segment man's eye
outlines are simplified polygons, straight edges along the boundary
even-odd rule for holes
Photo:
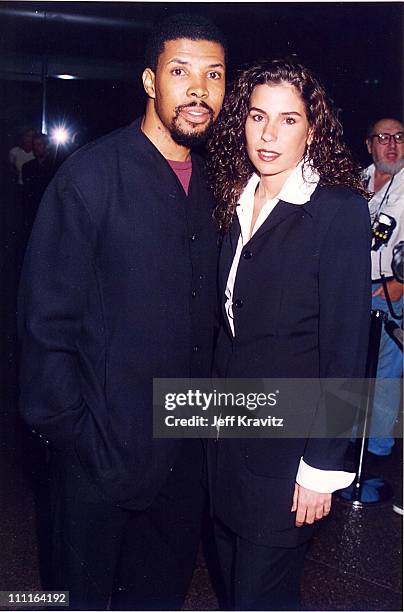
[[[172,74],[175,76],[180,76],[186,73],[185,72],[182,68],[175,68],[172,70]]]
[[[208,73],[208,77],[211,79],[220,79],[222,77],[221,73],[220,73],[216,71],[212,71]]]

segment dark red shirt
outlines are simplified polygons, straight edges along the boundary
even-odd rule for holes
[[[183,162],[171,160],[166,159],[168,163],[177,176],[181,183],[183,187],[186,194],[188,195],[188,191],[192,172],[192,160],[187,161]]]

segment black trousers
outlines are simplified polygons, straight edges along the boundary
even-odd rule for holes
[[[200,440],[183,440],[181,453],[164,486],[150,507],[142,511],[128,511],[106,504],[77,462],[71,461],[60,470],[54,496],[53,513],[53,561],[54,575],[50,589],[70,591],[70,610],[173,610],[181,608],[191,580],[200,539],[205,494],[200,482],[203,462],[203,448]]]
[[[307,542],[294,548],[287,548],[259,545],[239,537],[216,519],[215,524],[215,539],[218,559],[222,577],[221,609],[230,610],[264,610],[268,611],[279,610],[300,610],[300,584],[303,568],[304,559],[308,544]]]

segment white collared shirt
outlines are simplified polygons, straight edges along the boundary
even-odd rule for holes
[[[394,177],[392,183],[390,180],[378,191],[373,196],[368,204],[372,223],[381,212],[393,217],[397,224],[387,244],[383,246],[377,251],[371,251],[372,271],[372,280],[379,280],[382,275],[389,277],[393,276],[391,265],[393,257],[393,249],[396,244],[404,239],[404,167]],[[374,190],[375,165],[371,164],[364,172],[364,178],[368,181],[367,190],[373,192]]]
[[[255,192],[261,178],[256,174],[252,175],[242,193],[236,210],[240,225],[241,231],[232,265],[229,273],[225,293],[226,298],[225,309],[233,336],[235,336],[233,313],[233,296],[234,286],[242,249],[262,225],[280,200],[297,205],[303,205],[309,201],[319,181],[319,176],[314,170],[300,162],[287,179],[278,195],[274,198],[267,201],[262,208],[250,235],[251,224],[253,215]],[[350,472],[318,469],[307,464],[301,457],[296,479],[298,484],[308,489],[322,493],[330,493],[348,486],[353,482],[355,474]]]

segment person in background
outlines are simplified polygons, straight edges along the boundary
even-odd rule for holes
[[[25,163],[34,159],[33,146],[33,137],[36,133],[33,128],[29,128],[21,133],[19,144],[11,149],[8,154],[9,170],[6,185],[7,197],[8,203],[5,224],[10,242],[13,246],[13,254],[14,260],[13,267],[16,271],[18,279],[21,268],[26,242],[26,234],[24,220],[22,168]]]
[[[370,318],[370,223],[359,167],[355,165],[342,139],[342,129],[324,89],[312,72],[294,60],[271,60],[241,71],[227,98],[208,147],[209,173],[217,203],[215,215],[223,236],[219,267],[221,325],[214,359],[215,377],[263,379],[320,379],[321,387],[327,379],[364,377]],[[348,439],[310,437],[311,427],[300,438],[220,439],[208,443],[211,501],[216,527],[216,539],[225,588],[227,609],[246,610],[300,610],[299,590],[305,552],[315,523],[330,513],[333,491],[349,486],[355,475],[344,471],[344,457]],[[321,398],[309,403],[297,395],[294,408],[304,423],[315,425],[323,417]]]
[[[206,185],[202,160],[190,150],[205,141],[221,109],[225,88],[225,39],[219,30],[202,16],[173,15],[153,29],[147,46],[143,84],[147,97],[145,114],[130,125],[87,145],[69,157],[47,189],[38,211],[27,249],[20,288],[19,327],[21,341],[20,412],[27,423],[50,448],[54,496],[52,516],[54,581],[49,589],[70,591],[70,609],[164,610],[181,608],[190,582],[200,538],[205,495],[202,484],[204,452],[201,440],[153,439],[153,377],[181,378],[210,376],[213,349],[217,246],[216,230],[212,218],[213,202]]]
[[[393,249],[400,241],[404,240],[404,126],[400,120],[389,118],[382,118],[371,125],[367,133],[366,147],[374,162],[364,170],[365,186],[373,194],[369,202],[369,208],[374,236],[371,249],[372,272],[372,308],[384,311],[392,321],[402,318],[404,285],[394,277],[392,269]],[[401,380],[403,373],[403,357],[402,348],[383,328],[381,337],[373,409],[369,433],[368,450],[373,456],[382,457],[390,455],[394,444],[394,429],[401,402]]]
[[[43,134],[38,134],[33,136],[33,149],[34,159],[25,163],[22,167],[23,197],[23,202],[24,224],[27,238],[29,237],[41,199],[56,170],[54,157],[49,150],[49,140],[47,135]]]
[[[19,187],[23,185],[22,174],[22,168],[25,163],[34,159],[33,146],[33,138],[35,134],[35,130],[31,128],[22,133],[20,144],[12,148],[9,152],[9,162],[11,167],[12,175]]]

